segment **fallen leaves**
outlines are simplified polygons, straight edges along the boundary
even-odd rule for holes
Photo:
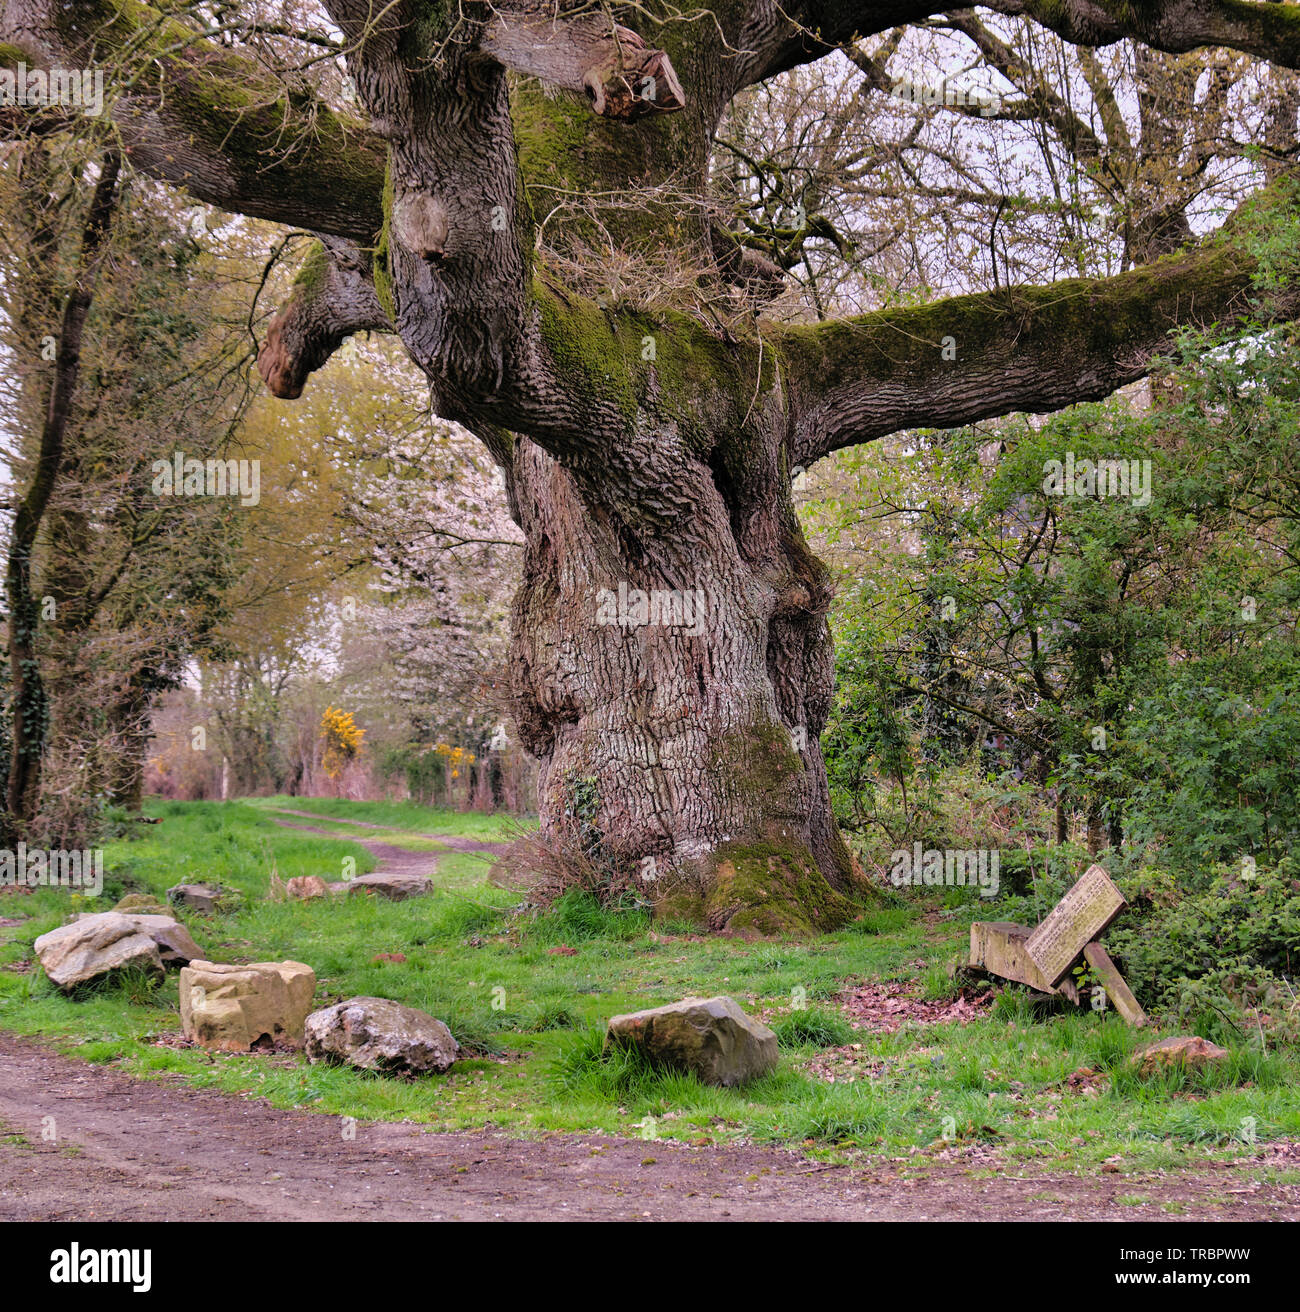
[[[1101,1087],[1105,1082],[1107,1077],[1096,1069],[1088,1067],[1080,1067],[1067,1076],[1063,1083],[1064,1087],[1074,1092],[1087,1096],[1097,1096]]]
[[[842,992],[836,999],[855,1027],[878,1033],[894,1033],[907,1022],[923,1025],[962,1023],[981,1018],[992,1003],[994,995],[991,990],[976,992],[966,989],[954,1000],[925,1001],[915,995],[913,985],[895,981],[884,981],[862,985]]]

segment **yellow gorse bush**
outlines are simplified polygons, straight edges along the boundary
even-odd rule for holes
[[[474,764],[476,760],[474,754],[461,747],[454,747],[444,743],[438,743],[432,749],[436,754],[444,758],[446,762],[451,768],[450,776],[453,780],[459,778],[461,766]]]
[[[328,706],[322,716],[319,731],[319,738],[323,745],[322,766],[328,778],[336,778],[345,766],[360,754],[365,731],[356,725],[352,713]]]

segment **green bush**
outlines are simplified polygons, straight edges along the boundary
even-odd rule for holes
[[[1201,890],[1189,890],[1176,878],[1156,872],[1119,881],[1135,907],[1107,932],[1107,945],[1134,991],[1147,1009],[1171,1013],[1206,1037],[1241,1037],[1244,1009],[1273,1009],[1278,1020],[1295,999],[1288,982],[1300,964],[1300,859],[1287,855],[1273,869],[1215,866]]]

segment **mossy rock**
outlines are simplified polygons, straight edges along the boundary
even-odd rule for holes
[[[833,888],[808,852],[790,845],[768,842],[726,844],[719,849],[705,909],[706,924],[712,931],[747,937],[762,937],[786,934],[809,935],[834,931],[853,919],[861,908],[849,897]]]
[[[113,906],[112,911],[141,915],[157,915],[174,916],[174,909],[157,895],[133,893],[124,896]]]
[[[708,999],[690,998],[665,1006],[614,1016],[608,1021],[605,1048],[621,1046],[640,1050],[652,1065],[691,1074],[706,1084],[728,1087],[738,1086],[768,1074],[778,1063],[778,1037],[769,1027],[751,1017],[730,997],[720,996]]]

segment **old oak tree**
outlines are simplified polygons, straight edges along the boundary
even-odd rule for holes
[[[764,289],[780,281],[778,263],[747,246],[705,201],[715,129],[737,93],[859,40],[943,13],[946,7],[900,0],[719,0],[708,7],[462,0],[324,0],[319,22],[296,31],[259,25],[259,6],[10,0],[0,6],[0,58],[6,66],[110,68],[105,150],[120,150],[126,164],[221,208],[315,233],[319,241],[264,336],[258,367],[275,395],[292,399],[350,333],[393,330],[428,379],[436,412],[471,429],[498,463],[526,548],[508,673],[514,716],[526,747],[543,762],[542,833],[557,843],[576,838],[608,860],[660,874],[659,895],[718,929],[830,928],[850,915],[855,866],[833,822],[819,741],[832,693],[828,574],[806,546],[791,502],[791,472],[840,449],[915,426],[943,427],[1102,397],[1141,375],[1178,325],[1294,314],[1285,278],[1262,299],[1243,232],[1292,205],[1293,181],[1284,171],[1214,235],[1116,277],[1017,287],[797,327],[761,317]],[[1170,53],[1214,44],[1300,68],[1299,7],[1238,0],[1001,0],[988,8],[1034,20],[1069,42],[1094,48],[1127,39]],[[573,198],[572,251],[621,250],[692,274],[696,303],[621,304],[542,256],[536,233],[557,197]],[[694,623],[597,623],[600,596],[627,591],[704,600]],[[349,77],[352,97],[324,97],[310,78],[274,66],[272,36],[301,43]],[[748,311],[722,319],[710,306],[740,296]]]

